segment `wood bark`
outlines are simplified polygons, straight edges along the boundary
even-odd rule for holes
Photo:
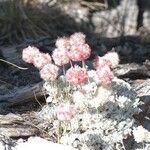
[[[0,105],[7,106],[15,105],[21,103],[29,101],[34,99],[35,101],[35,95],[38,98],[44,95],[43,84],[43,82],[42,82],[35,84],[31,85],[27,85],[27,86],[21,88],[21,87],[18,88],[13,90],[9,93],[8,93],[5,95],[1,95],[0,98]]]

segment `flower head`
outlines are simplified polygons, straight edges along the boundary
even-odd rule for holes
[[[74,61],[81,61],[86,59],[89,58],[89,57],[91,53],[91,49],[88,44],[83,44],[77,45],[75,44],[74,46],[73,44],[68,52],[68,55],[71,60]]]
[[[115,52],[110,52],[106,54],[102,57],[109,62],[109,66],[112,68],[114,68],[118,66],[119,62],[119,57],[117,53]]]
[[[112,72],[108,66],[104,66],[104,67],[97,69],[96,71],[99,81],[100,84],[102,85],[106,85],[110,83],[113,78],[114,77]]]
[[[75,45],[85,44],[85,37],[86,37],[83,33],[79,32],[77,33],[75,33],[70,36],[70,44],[72,45],[77,44]]]
[[[58,74],[58,72],[59,68],[55,65],[51,64],[48,64],[44,66],[40,71],[40,75],[43,80],[49,80],[53,81],[57,78]]]
[[[42,53],[40,53],[33,58],[33,62],[34,66],[38,68],[38,69],[42,69],[45,65],[51,63],[51,56],[47,53],[48,54]]]
[[[29,63],[33,63],[33,58],[40,53],[39,49],[33,46],[28,46],[28,47],[23,49],[22,55],[22,59],[26,62]]]
[[[70,59],[69,58],[67,54],[67,51],[64,49],[55,49],[53,52],[52,57],[56,65],[62,66],[63,65],[68,63]]]
[[[96,69],[106,66],[106,65],[109,66],[111,65],[109,60],[102,58],[104,57],[97,56],[93,61],[93,65],[95,69]]]
[[[57,108],[56,110],[57,118],[62,121],[64,121],[71,120],[75,115],[77,111],[76,112],[76,107],[74,105],[66,104],[60,104]]]
[[[71,69],[68,69],[65,76],[67,81],[74,84],[78,84],[85,83],[87,81],[88,77],[87,72],[85,68],[81,68],[80,66],[76,65],[75,66],[70,68]]]
[[[69,38],[63,37],[64,38],[59,38],[57,39],[55,44],[57,48],[62,50],[63,49],[64,50],[68,50],[70,47],[70,43]]]

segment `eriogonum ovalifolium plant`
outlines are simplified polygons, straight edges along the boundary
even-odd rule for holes
[[[75,33],[69,37],[64,37],[56,39],[56,47],[51,55],[40,52],[36,47],[30,46],[24,49],[22,57],[25,62],[32,64],[39,69],[40,75],[45,82],[43,85],[47,92],[48,96],[46,100],[48,104],[38,115],[42,118],[48,120],[53,124],[54,131],[58,136],[58,142],[73,145],[77,138],[79,143],[74,146],[84,150],[90,150],[108,149],[112,149],[117,147],[119,143],[123,148],[123,139],[127,138],[132,132],[132,128],[135,123],[132,117],[134,113],[140,110],[137,108],[138,102],[136,95],[132,90],[129,84],[115,77],[112,71],[113,68],[117,67],[120,58],[116,52],[109,52],[102,57],[98,56],[94,59],[92,64],[94,68],[92,71],[86,64],[85,60],[89,58],[91,54],[91,48],[86,42],[84,33]],[[81,66],[77,65],[79,61],[83,62]],[[64,74],[59,74],[61,69]]]

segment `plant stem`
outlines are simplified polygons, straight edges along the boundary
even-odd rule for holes
[[[83,59],[82,62],[82,67],[86,69],[85,61]]]
[[[82,67],[86,69],[87,72],[87,68],[84,60],[82,60]],[[90,83],[89,76],[88,77],[88,83]]]
[[[72,61],[70,59],[70,64],[72,68],[73,66]]]
[[[60,131],[61,125],[61,121],[59,121],[58,128],[57,141],[59,145],[60,143]]]
[[[66,97],[67,97],[68,97],[68,93],[66,87],[67,89],[67,82],[65,77],[66,71],[65,70],[65,66],[63,64],[63,69],[64,79],[64,83],[65,85],[64,90]],[[67,98],[66,98],[66,99],[67,99]]]
[[[66,73],[65,69],[65,66],[63,64],[63,71],[64,77]]]

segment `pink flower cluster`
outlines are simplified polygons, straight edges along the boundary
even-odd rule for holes
[[[110,61],[103,58],[99,56],[97,56],[93,61],[93,65],[95,69],[101,68],[107,65],[108,66],[110,66]]]
[[[49,54],[47,53],[48,54],[42,53],[40,53],[36,55],[33,59],[33,63],[35,67],[41,70],[44,66],[51,63],[51,58]]]
[[[45,80],[49,80],[53,81],[57,78],[58,74],[58,72],[59,68],[55,65],[53,64],[48,64],[46,65],[40,70],[40,74],[41,78]]]
[[[80,33],[75,33],[68,38],[64,37],[65,38],[58,38],[55,45],[56,45],[57,48],[54,51],[52,57],[55,63],[56,64],[60,66],[61,66],[68,63],[70,60],[73,61],[81,61],[86,59],[89,58],[89,57],[91,53],[91,49],[87,43],[86,45],[85,39],[85,35],[79,32]]]
[[[106,60],[109,61],[109,66],[110,68],[114,68],[118,66],[119,62],[119,57],[117,53],[115,52],[110,52],[106,54],[102,57]]]
[[[86,45],[85,36],[85,35],[79,32],[80,33],[76,33],[72,34],[69,38],[64,37],[62,38],[58,38],[56,41],[56,49],[54,49],[52,56],[53,59],[56,65],[61,66],[66,64],[70,61],[82,61],[88,58],[90,58],[89,57],[91,53],[91,49],[87,43]],[[67,71],[65,76],[67,81],[73,84],[78,84],[85,83],[87,80],[87,74],[86,69],[80,67],[76,65],[77,66],[72,67],[69,69]]]
[[[107,65],[111,68],[113,68],[117,67],[117,66],[119,63],[119,57],[117,53],[115,52],[109,52],[102,57],[98,56],[94,59],[93,64],[93,65],[95,68],[99,68],[104,66]]]
[[[68,57],[73,61],[81,61],[86,59],[89,58],[90,54],[91,54],[91,50],[88,44],[81,44],[79,45],[72,45],[70,50],[68,52]]]
[[[67,81],[76,85],[78,84],[85,83],[87,81],[88,77],[87,72],[85,68],[81,68],[80,66],[76,65],[75,66],[70,68],[70,69],[67,70],[66,75],[67,76],[65,76]]]
[[[51,57],[48,53],[46,54],[39,51],[39,49],[33,46],[28,46],[27,48],[23,49],[22,55],[22,59],[26,62],[28,63],[32,63],[34,66],[40,70],[40,75],[43,80],[55,80],[57,78],[58,74],[58,72],[59,68],[55,65],[51,64],[52,62]]]
[[[97,83],[98,82],[100,84],[105,86],[106,85],[110,83],[114,76],[112,70],[111,72],[111,68],[112,68],[116,67],[119,63],[119,57],[117,53],[115,52],[110,52],[106,54],[102,57],[98,56],[93,60],[93,66],[95,67],[97,76],[96,79],[98,79]]]
[[[96,71],[98,78],[99,81],[98,81],[100,84],[105,86],[106,85],[110,83],[114,76],[113,73],[110,68],[106,65],[107,66],[101,67],[103,68],[98,68]]]
[[[70,39],[65,37],[61,38],[59,38],[57,39],[55,44],[58,49],[63,50],[68,50],[70,47]]]
[[[22,58],[25,62],[30,63],[31,63],[40,70],[40,74],[42,79],[46,80],[50,80],[54,81],[57,78],[59,69],[58,66],[62,66],[66,64],[70,61],[82,61],[88,58],[90,58],[89,57],[91,53],[91,49],[85,40],[85,35],[79,32],[80,33],[75,33],[73,34],[69,37],[58,38],[56,41],[56,47],[53,52],[52,55],[52,59],[50,55],[49,54],[41,53],[38,48],[32,46],[26,47],[28,48],[23,49],[23,53]],[[111,69],[117,66],[119,62],[119,58],[117,53],[115,52],[110,52],[108,53],[102,57],[98,56],[94,59],[93,64],[96,70],[96,78],[95,76],[96,82],[97,82],[102,85],[106,85],[110,83],[113,78],[114,77],[112,72]],[[73,66],[69,69],[67,70],[65,75],[66,81],[76,85],[81,84],[86,82],[88,78],[87,70],[77,65]],[[52,64],[52,60],[53,59],[53,60],[55,64]]]
[[[54,49],[53,54],[52,56],[54,61],[56,65],[61,66],[68,63],[70,60],[68,56],[67,55],[67,51],[64,49],[56,49],[58,48]]]
[[[82,44],[81,45],[86,43],[85,38],[86,36],[80,32],[76,33],[75,33],[70,36],[70,45],[74,45],[74,44],[78,45]]]
[[[57,107],[56,112],[57,118],[62,121],[68,121],[72,119],[75,115],[77,111],[75,106],[74,105],[66,104],[61,104]]]
[[[58,38],[56,41],[56,47],[53,52],[52,55],[53,60],[55,64],[56,65],[52,64],[52,60],[50,55],[40,52],[39,49],[33,46],[30,46],[24,49],[23,48],[23,52],[22,57],[24,61],[28,63],[32,63],[34,66],[40,70],[40,74],[42,79],[47,80],[54,80],[57,78],[58,74],[58,70],[59,70],[57,66],[62,66],[68,63],[70,62],[68,61],[82,61],[86,59],[90,56],[91,52],[91,50],[88,44],[86,44],[85,39],[85,35],[79,32],[80,33],[76,33],[72,34],[69,38],[64,37],[62,38]],[[76,65],[77,66],[72,67],[69,69],[67,71],[65,76],[67,81],[74,84],[78,84],[85,83],[87,80],[87,74],[86,69],[80,67]]]
[[[35,47],[31,46],[26,47],[28,48],[24,48],[22,54],[22,58],[25,62],[29,63],[33,63],[33,58],[37,55],[39,54],[39,49]]]

